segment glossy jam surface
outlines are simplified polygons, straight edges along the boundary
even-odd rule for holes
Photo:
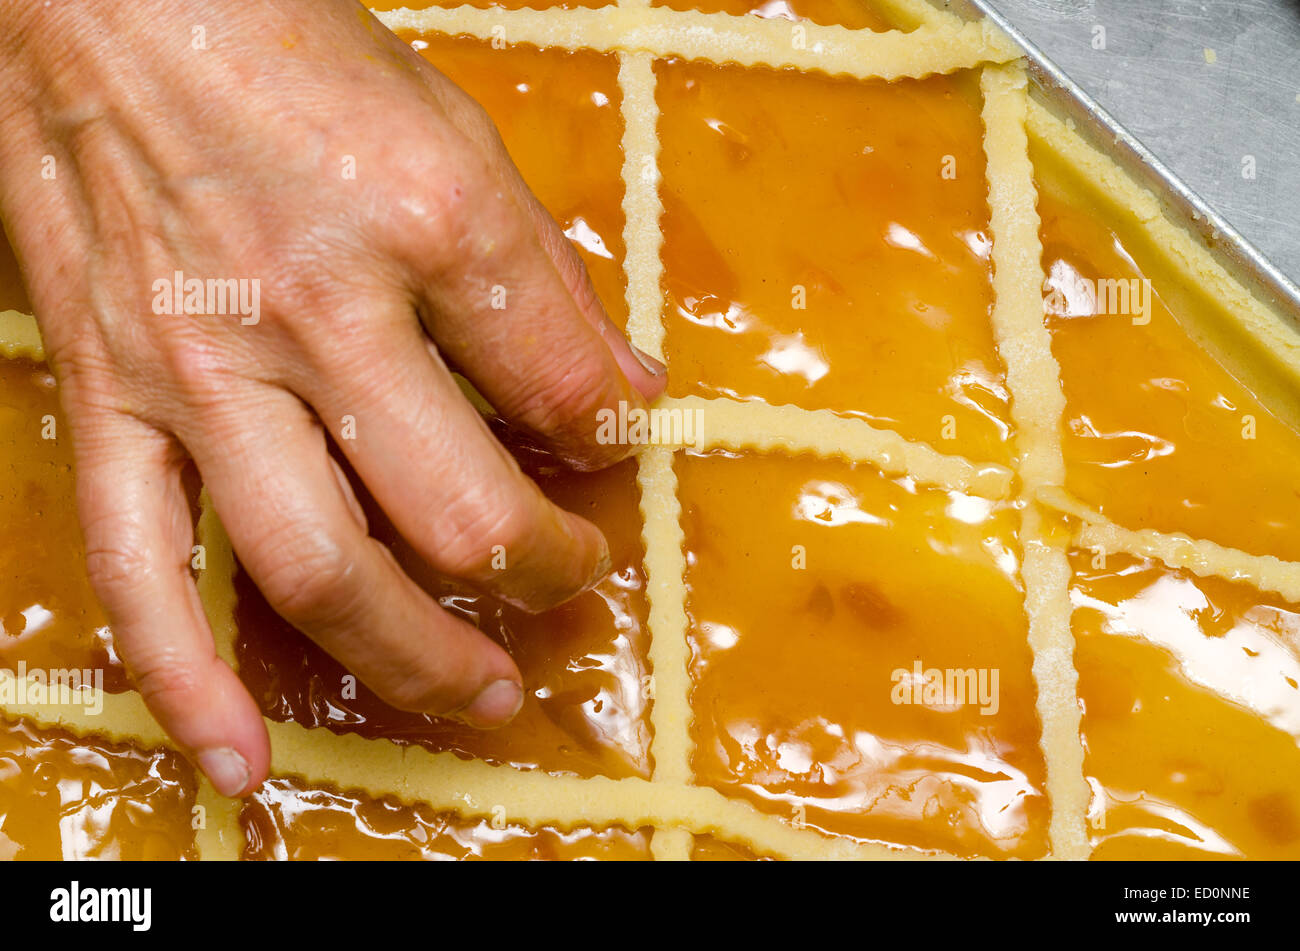
[[[622,133],[617,57],[585,51],[543,50],[521,45],[495,50],[488,42],[462,37],[403,34],[420,53],[488,110],[524,180],[579,250],[598,294],[612,319],[622,327],[626,322],[623,227]]]
[[[801,805],[808,825],[831,833],[971,855],[1034,857],[1043,854],[1047,811],[1018,567],[1014,512],[995,503],[884,478],[874,470],[821,460],[714,453],[681,457],[678,466],[688,560],[687,580],[696,779],[790,818]],[[985,670],[985,689],[928,698],[920,689],[928,671]],[[917,687],[896,695],[899,684]]]
[[[1143,280],[1143,268],[1108,222],[1064,190],[1068,182],[1040,175],[1039,202],[1044,250],[1043,265],[1048,277],[1047,319],[1067,401],[1064,444],[1068,489],[1125,527],[1180,532],[1251,552],[1300,561],[1300,435],[1270,413],[1252,393],[1191,339],[1161,296],[1163,284],[1152,281],[1149,313],[1138,304],[1095,291],[1099,281]]]
[[[524,469],[558,505],[589,518],[603,530],[610,545],[615,571],[600,585],[551,611],[531,616],[433,576],[383,522],[379,512],[371,511],[372,533],[392,546],[402,566],[450,611],[474,624],[508,649],[523,673],[526,696],[522,710],[507,728],[484,732],[447,720],[394,710],[359,683],[352,698],[346,695],[345,669],[272,612],[245,574],[237,577],[240,674],[268,717],[407,742],[508,764],[583,775],[648,776],[650,736],[643,688],[648,643],[635,465],[631,460],[599,473],[573,474],[544,453],[515,443],[514,452]]]
[[[991,330],[990,243],[978,88],[967,75],[871,84],[821,76],[670,61],[656,64],[660,125],[667,338],[670,394],[757,399],[855,415],[946,451],[993,462],[1007,460],[1007,393]]]
[[[1091,822],[1096,859],[1300,858],[1300,606],[1220,579],[1203,579],[1144,560],[1109,554],[1102,567],[1092,552],[1074,552],[1072,596],[1086,755],[1085,769],[1094,794]]]
[[[893,28],[893,24],[866,4],[855,0],[652,0],[652,5],[684,11],[697,11],[705,13],[726,13],[734,15],[752,14],[764,18],[780,18],[793,21],[806,20],[823,25],[836,25],[854,29],[868,29],[874,31],[886,31]]]
[[[78,669],[103,672],[102,686],[115,692],[128,687],[125,672],[113,651],[111,634],[85,573],[83,541],[76,512],[71,440],[60,411],[54,378],[45,365],[25,360],[0,360],[0,626],[0,668]]]
[[[131,746],[94,739],[76,739],[60,730],[46,730],[0,718],[0,859],[86,859],[169,860],[194,857],[192,823],[196,782],[192,768],[177,754],[164,750],[142,751]]]
[[[437,813],[425,806],[407,806],[388,798],[378,800],[356,793],[304,787],[296,781],[272,777],[249,800],[240,818],[248,843],[245,858],[312,860],[400,860],[477,859],[500,860],[649,860],[649,831],[629,832],[619,828],[600,830],[582,827],[566,832],[551,828],[531,829],[509,823],[495,829],[487,820],[465,820],[452,815]]]

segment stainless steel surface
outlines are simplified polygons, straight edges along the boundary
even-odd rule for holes
[[[1088,139],[1116,154],[1128,171],[1163,198],[1172,217],[1185,222],[1221,254],[1254,292],[1292,314],[1300,326],[1300,292],[1282,271],[1300,275],[1300,48],[1300,4],[1293,0],[1190,4],[1163,0],[1111,4],[1097,0],[950,0],[949,7],[966,16],[989,15],[1026,47],[1037,83],[1059,111],[1071,116]],[[1136,119],[1143,131],[1136,137],[1115,121],[1074,78],[1076,74]],[[1036,12],[1037,31],[1073,68],[1059,69],[1019,27],[1032,18],[1025,8]],[[1180,172],[1191,172],[1210,203],[1205,202],[1138,140],[1144,137],[1157,142]],[[1248,7],[1270,10],[1268,38],[1259,37],[1256,27],[1242,28],[1242,11]],[[1278,267],[1253,247],[1214,208],[1231,208],[1245,233],[1283,266]],[[1210,109],[1203,101],[1210,87],[1225,98]],[[1243,48],[1269,51],[1266,59],[1252,59],[1239,52]],[[1247,156],[1253,156],[1255,177],[1243,173]],[[1138,53],[1119,54],[1118,45],[1127,44]],[[1183,52],[1170,58],[1167,48],[1171,44]],[[1274,111],[1279,96],[1285,91],[1287,101]],[[1199,23],[1203,31],[1197,35],[1188,22]],[[1232,59],[1243,59],[1233,70]]]
[[[1300,0],[991,0],[993,6],[1081,87],[1292,278],[1300,281]],[[1252,156],[1257,167],[1254,179],[1242,175],[1244,156]]]

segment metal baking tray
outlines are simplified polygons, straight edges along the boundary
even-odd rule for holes
[[[1061,116],[1073,121],[1076,131],[1090,144],[1113,157],[1125,172],[1155,195],[1167,217],[1196,236],[1245,288],[1285,319],[1300,333],[1300,288],[1282,272],[1072,80],[986,0],[935,0],[935,5],[970,21],[986,17],[1004,31],[1024,52],[1028,61],[1028,71],[1037,96]]]

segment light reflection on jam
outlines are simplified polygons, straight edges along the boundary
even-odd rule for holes
[[[647,643],[642,547],[633,459],[598,473],[574,473],[537,448],[531,448],[498,426],[495,431],[507,442],[524,469],[558,505],[591,519],[607,535],[615,568],[612,575],[594,589],[550,611],[533,616],[435,576],[399,538],[372,503],[367,503],[372,534],[392,547],[403,567],[449,611],[477,626],[508,649],[523,673],[526,696],[521,713],[504,729],[482,732],[448,720],[394,710],[359,683],[355,699],[344,699],[344,668],[273,613],[242,571],[237,576],[240,674],[268,717],[407,742],[508,764],[584,775],[649,776],[649,731],[643,687]]]
[[[240,817],[248,843],[244,858],[310,860],[401,860],[476,859],[499,860],[649,860],[649,830],[631,832],[617,827],[600,830],[582,826],[568,832],[548,827],[530,829],[509,823],[498,829],[485,820],[468,820],[435,811],[424,805],[408,806],[388,797],[378,800],[356,793],[306,787],[294,780],[273,777],[251,796]]]
[[[1008,397],[991,330],[991,264],[979,90],[968,76],[869,84],[815,75],[669,61],[655,64],[660,121],[667,339],[671,394],[763,400],[853,415],[976,460],[1007,462]]]
[[[70,435],[60,410],[54,378],[47,366],[23,359],[0,361],[0,666],[8,670],[66,668],[103,671],[103,686],[113,693],[128,689],[129,680],[115,653],[107,621],[86,577],[84,547],[76,509]],[[51,431],[57,439],[42,438]]]
[[[60,730],[47,730],[0,718],[0,859],[95,859],[162,860],[196,857],[193,846],[192,815],[196,786],[194,771],[178,754],[165,750],[144,751],[94,738],[77,739]]]
[[[1300,559],[1300,435],[1276,417],[1190,337],[1179,321],[1190,316],[1186,308],[1208,306],[1183,289],[1153,278],[1148,315],[1142,299],[1125,299],[1097,282],[1144,279],[1144,267],[1125,237],[1111,230],[1094,208],[1095,200],[1039,151],[1035,151],[1047,288],[1047,320],[1067,402],[1064,439],[1068,489],[1124,526],[1185,533],[1257,554]]]
[[[804,457],[690,453],[677,462],[687,553],[696,779],[787,817],[802,802],[809,825],[837,834],[971,855],[1031,857],[1044,854],[1047,811],[1014,532],[1015,512],[1005,505],[885,478],[874,470]],[[997,705],[947,696],[933,706],[894,703],[895,670],[910,678],[917,660],[923,669],[998,670]]]
[[[1123,555],[1108,555],[1100,568],[1092,552],[1074,552],[1072,597],[1087,761],[1084,766],[1094,791],[1092,833],[1097,859],[1171,859],[1237,857],[1281,860],[1300,856],[1300,607],[1240,584],[1202,578]]]

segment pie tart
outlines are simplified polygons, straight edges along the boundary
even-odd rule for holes
[[[1016,47],[987,23],[965,24],[916,0],[697,0],[546,7],[542,3],[380,11],[381,19],[487,107],[525,178],[577,246],[613,319],[671,371],[664,408],[701,421],[691,440],[659,442],[607,471],[577,475],[496,425],[498,433],[551,498],[593,520],[609,537],[615,569],[597,588],[546,614],[529,616],[430,575],[376,512],[373,530],[441,604],[505,644],[523,671],[527,700],[515,723],[491,734],[390,708],[271,611],[234,559],[217,517],[196,489],[197,581],[219,647],[262,707],[273,742],[272,778],[244,803],[222,799],[167,742],[127,678],[87,581],[57,394],[10,251],[0,263],[0,856],[26,858],[1143,858],[1300,857],[1300,342],[1287,318],[1259,302],[1148,194],[1035,97]],[[60,703],[40,689],[41,671],[100,671],[92,703]]]

